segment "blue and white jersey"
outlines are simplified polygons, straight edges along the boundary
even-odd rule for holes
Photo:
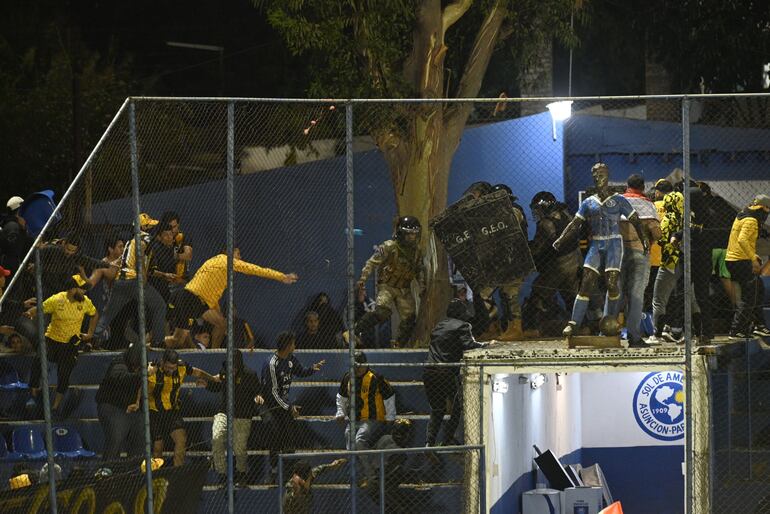
[[[593,195],[583,200],[575,216],[590,223],[591,235],[591,240],[604,240],[618,238],[622,237],[620,232],[619,223],[622,215],[629,219],[634,213],[634,209],[626,198],[616,193],[608,197],[603,202],[597,195]]]

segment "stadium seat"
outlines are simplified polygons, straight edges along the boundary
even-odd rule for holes
[[[13,451],[18,454],[24,459],[35,460],[42,460],[46,458],[46,450],[43,435],[41,428],[30,426],[24,426],[14,429],[12,436],[12,443]]]
[[[0,390],[19,390],[28,389],[28,384],[21,382],[17,370],[9,363],[4,361],[0,361]]]
[[[21,460],[22,456],[15,452],[9,452],[5,438],[6,437],[0,436],[0,461],[12,461]]]
[[[78,431],[73,428],[60,426],[53,428],[53,445],[56,455],[71,458],[91,457],[96,456],[94,452],[87,450],[83,447],[82,439]]]

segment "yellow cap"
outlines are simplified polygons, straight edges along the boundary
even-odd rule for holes
[[[78,286],[82,287],[86,284],[86,280],[79,274],[74,274],[76,275],[72,275],[72,278]]]
[[[151,461],[151,469],[154,471],[158,469],[163,466],[164,462],[165,461],[161,458],[153,458]],[[147,462],[143,460],[140,467],[142,473],[146,472],[146,467],[145,462]]]
[[[158,224],[158,220],[153,219],[149,214],[145,213],[141,213],[139,217],[140,219],[140,228],[145,229],[154,226]]]
[[[20,489],[18,488],[28,487],[32,485],[31,481],[28,474],[22,474],[17,476],[16,476],[9,479],[9,486],[11,490]]]

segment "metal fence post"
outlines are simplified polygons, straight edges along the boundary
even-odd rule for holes
[[[478,444],[484,444],[483,424],[484,422],[484,367],[482,364],[479,368],[479,378],[478,376],[479,384],[478,392],[479,410],[478,427],[479,433],[478,440]]]
[[[17,269],[25,269],[28,263],[33,258],[33,253],[47,232],[48,228],[55,223],[55,221],[60,214],[67,201],[92,163],[95,157],[102,147],[104,142],[112,132],[114,126],[121,117],[131,100],[127,98],[121,106],[83,164],[80,170],[64,193],[38,234],[35,238],[26,254],[19,265]],[[0,307],[22,274],[20,273],[14,273],[10,278],[6,285],[0,298]]]
[[[692,312],[691,304],[692,299],[690,212],[691,210],[689,185],[691,176],[690,147],[690,100],[686,95],[682,100],[683,160],[683,184],[684,208],[683,238],[684,276],[684,328],[685,350],[685,440],[685,512],[689,514],[693,512],[694,491],[693,484],[693,433],[694,429],[692,415],[692,324],[691,320]]]
[[[486,487],[485,464],[486,466],[485,457],[485,449],[482,445],[482,447],[479,451],[480,453],[479,457],[480,461],[479,470],[479,478],[480,492],[479,496],[480,502],[480,513],[482,514],[486,513]]]
[[[279,482],[278,486],[279,498],[278,497],[279,505],[279,514],[284,514],[284,509],[283,500],[285,492],[284,491],[284,480],[283,473],[284,467],[283,454],[278,454],[278,474]]]
[[[748,479],[752,481],[753,475],[753,464],[752,460],[753,448],[753,433],[752,426],[753,422],[752,417],[752,400],[751,377],[751,367],[750,344],[750,340],[745,341],[746,365],[746,379],[747,401],[748,433],[748,439],[747,444],[748,450],[747,454],[748,470]]]
[[[386,510],[385,509],[385,464],[384,453],[380,453],[380,501],[380,513],[385,514]]]
[[[41,370],[41,380],[40,385],[41,389],[45,424],[45,439],[47,451],[48,478],[49,488],[49,498],[52,514],[56,514],[58,509],[56,491],[56,479],[54,453],[52,437],[52,418],[50,404],[50,396],[48,376],[48,369],[47,348],[45,338],[45,329],[43,308],[42,267],[39,248],[35,248],[35,277],[36,285],[38,348]]]
[[[138,335],[141,352],[142,374],[142,408],[144,419],[145,453],[145,464],[147,513],[152,514],[154,509],[152,471],[152,442],[150,432],[149,409],[148,399],[149,395],[147,375],[147,349],[145,343],[145,306],[144,295],[143,262],[140,257],[141,247],[140,198],[138,160],[135,101],[131,100],[129,107],[129,133],[133,207],[134,213],[134,248],[137,258],[135,259],[138,303],[137,315],[138,319]]]
[[[234,248],[234,103],[230,100],[227,104],[227,224],[226,232],[227,236],[227,330],[226,364],[227,374],[226,390],[227,400],[227,498],[228,512],[232,514],[234,510],[234,485],[233,481],[234,467],[233,443],[235,426],[234,413],[234,379],[233,360],[234,346],[233,335],[234,283],[233,270]]]
[[[347,260],[347,283],[348,289],[347,302],[348,306],[349,352],[349,363],[350,367],[349,390],[350,407],[349,418],[349,434],[348,441],[349,449],[355,450],[356,426],[355,420],[356,416],[356,396],[355,351],[355,328],[354,287],[355,282],[354,273],[354,198],[353,139],[353,104],[348,101],[345,105],[345,135],[346,157],[346,190]],[[354,456],[350,461],[351,477],[351,512],[355,514],[356,510],[356,460]]]

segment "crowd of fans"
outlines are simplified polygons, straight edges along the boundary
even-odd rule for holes
[[[647,190],[642,175],[629,175],[625,188],[614,187],[610,193],[627,201],[639,229],[622,216],[617,233],[598,237],[617,237],[621,244],[618,270],[599,277],[598,272],[607,265],[604,260],[598,261],[590,256],[591,241],[597,239],[588,223],[578,237],[559,239],[575,217],[551,192],[542,191],[533,196],[530,207],[537,228],[529,247],[537,270],[529,295],[522,299],[502,288],[495,291],[481,290],[478,295],[467,295],[475,300],[474,329],[485,319],[490,328],[478,337],[483,340],[509,336],[516,320],[521,317],[522,330],[513,330],[513,339],[560,335],[573,305],[585,309],[588,322],[579,334],[601,334],[600,320],[610,314],[621,312],[620,320],[630,347],[683,342],[683,277],[684,183],[660,179]],[[719,332],[733,339],[770,336],[763,317],[764,289],[761,276],[770,274],[770,261],[757,255],[757,239],[766,236],[765,223],[770,207],[770,197],[759,194],[748,205],[736,208],[713,192],[707,183],[693,181],[687,185],[691,199],[690,248],[692,282],[689,286],[693,314],[692,325],[697,344],[708,345]],[[579,292],[581,281],[592,270],[599,278],[590,295]],[[494,190],[489,184],[476,183],[467,194],[489,194]],[[608,279],[616,279],[617,294],[608,294]],[[512,206],[515,211],[521,210],[512,196]]]
[[[23,353],[36,346],[36,316],[44,316],[47,359],[57,366],[58,378],[51,408],[57,416],[79,353],[101,349],[122,350],[108,368],[96,396],[99,418],[105,433],[104,460],[117,459],[122,450],[131,455],[142,455],[140,344],[163,350],[162,357],[147,368],[153,454],[162,456],[165,441],[173,441],[173,464],[183,463],[188,440],[180,410],[182,383],[191,378],[222,397],[211,432],[213,468],[224,478],[227,425],[226,368],[213,375],[182,360],[177,349],[221,349],[227,322],[219,303],[226,288],[227,258],[224,249],[191,272],[192,244],[181,231],[179,214],[165,211],[157,220],[143,214],[139,247],[134,239],[116,232],[106,235],[102,259],[85,255],[77,233],[43,243],[40,248],[43,304],[36,305],[33,267],[18,269],[32,242],[18,213],[21,199],[13,197],[0,224],[0,293],[12,272],[19,272],[18,286],[0,309],[0,330],[4,351]],[[645,235],[654,243],[649,250],[626,220],[620,223],[623,248],[620,282],[622,305],[629,347],[682,342],[683,228],[690,222],[691,239],[693,327],[699,343],[708,344],[715,334],[713,298],[722,295],[733,312],[729,330],[731,338],[770,337],[762,315],[762,275],[770,274],[770,265],[759,258],[756,247],[770,209],[770,196],[760,195],[737,213],[703,182],[673,184],[661,178],[647,191],[642,176],[631,175],[622,193],[638,215]],[[473,292],[463,285],[455,287],[445,318],[433,329],[423,380],[431,411],[426,437],[427,446],[436,446],[443,427],[442,445],[454,445],[462,411],[459,369],[450,365],[461,362],[463,351],[478,348],[500,331],[498,312],[502,295],[524,331],[542,337],[563,323],[578,291],[583,264],[580,240],[553,246],[573,216],[551,192],[536,193],[529,206],[537,227],[530,248],[538,273],[522,306],[519,297],[489,290]],[[275,342],[275,353],[259,373],[246,367],[240,350],[234,354],[234,448],[237,482],[248,479],[247,449],[253,416],[260,414],[268,441],[271,468],[275,475],[278,454],[301,446],[296,421],[302,410],[288,395],[294,379],[315,374],[325,365],[323,360],[310,365],[293,356],[295,349],[342,349],[350,339],[341,315],[334,309],[328,294],[321,292],[301,311],[302,331],[280,333]],[[356,416],[356,433],[345,440],[356,449],[407,446],[413,431],[410,420],[397,418],[394,390],[386,378],[368,366],[365,352],[355,352],[355,372],[342,375],[336,398],[336,420],[347,427],[351,412]],[[327,466],[311,467],[305,460],[297,463],[287,484],[287,505],[306,504],[312,482],[321,472],[345,463],[340,459]],[[233,271],[289,284],[299,277],[243,261],[238,248],[234,249]],[[362,285],[357,287],[354,305],[356,321],[373,316],[377,308]],[[233,313],[237,347],[251,349],[258,342],[248,323]],[[589,301],[589,319],[597,320],[611,307],[603,289]],[[147,341],[126,336],[137,329],[139,287],[144,295]],[[40,365],[36,356],[32,367],[30,409],[39,409]],[[380,329],[373,323],[356,335],[361,348],[376,347]],[[377,462],[363,457],[359,461],[364,483],[377,479]],[[684,220],[684,187],[689,188],[693,217]],[[516,203],[522,231],[526,235],[526,215]],[[408,476],[401,460],[391,467]],[[138,281],[140,260],[147,281]]]

